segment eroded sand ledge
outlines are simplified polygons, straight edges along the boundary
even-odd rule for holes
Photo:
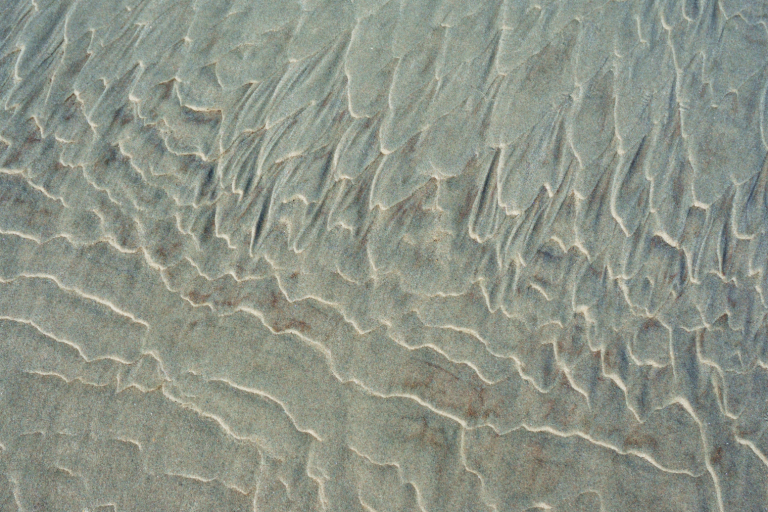
[[[0,511],[254,510],[259,511],[763,511],[768,509],[768,192],[766,84],[768,80],[768,4],[761,2],[468,1],[429,0],[35,1],[4,0],[0,10]]]

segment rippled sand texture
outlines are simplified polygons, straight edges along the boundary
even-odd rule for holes
[[[4,511],[581,511],[763,511],[768,509],[768,133],[768,4],[756,1],[683,2],[404,0],[307,1],[2,0],[0,36],[0,507]]]

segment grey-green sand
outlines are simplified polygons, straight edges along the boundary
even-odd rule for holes
[[[768,508],[768,2],[760,0],[572,0],[0,0],[0,512],[138,512],[191,511],[310,512],[767,512]]]

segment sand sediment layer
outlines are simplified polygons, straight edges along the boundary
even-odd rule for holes
[[[0,2],[0,511],[543,511],[768,511],[768,186],[767,144],[768,8],[761,1],[557,2],[418,0],[313,1],[7,0]]]

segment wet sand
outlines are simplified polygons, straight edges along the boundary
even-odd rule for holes
[[[585,1],[332,0],[324,1],[0,0],[0,511],[369,511],[752,512],[768,510],[768,147],[768,3],[743,1]]]

